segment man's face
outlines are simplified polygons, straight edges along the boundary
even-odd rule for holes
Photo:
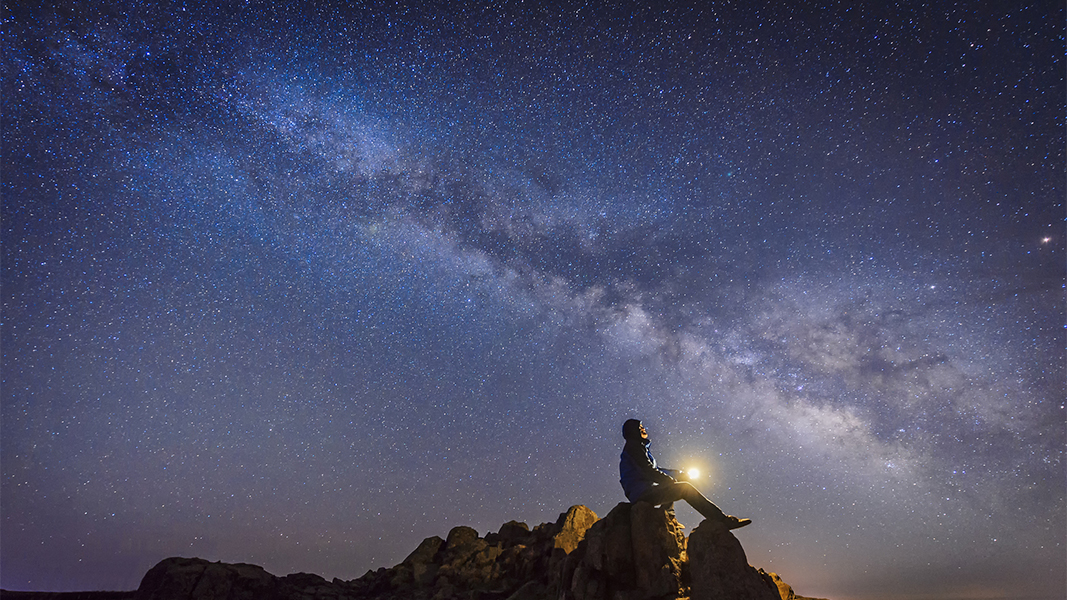
[[[648,434],[646,429],[643,424],[639,424],[639,433],[641,438],[644,439],[648,439]]]

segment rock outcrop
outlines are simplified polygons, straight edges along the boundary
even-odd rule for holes
[[[507,598],[521,590],[525,598],[554,598],[560,585],[561,566],[565,558],[577,548],[590,527],[598,521],[597,515],[586,506],[573,506],[555,522],[539,525],[531,531],[526,524],[512,521],[503,525],[499,532],[479,538],[476,531],[468,527],[454,527],[445,541],[435,537],[427,538],[401,564],[389,569],[381,568],[345,585],[356,598],[445,600],[451,598]]]
[[[684,596],[687,588],[687,564],[686,541],[680,525],[673,516],[646,503],[620,503],[603,519],[594,523],[586,534],[584,541],[568,559],[561,581],[560,597],[575,600],[593,600],[621,598],[672,598]]]
[[[787,592],[785,596],[777,583],[781,578],[750,566],[740,543],[722,523],[704,520],[689,537],[690,565],[692,575],[691,588],[691,600],[791,600],[792,590],[787,584],[781,582]]]
[[[791,588],[776,575],[749,566],[740,542],[721,525],[704,521],[687,540],[673,514],[645,503],[620,503],[602,519],[585,506],[573,506],[554,523],[546,523],[531,529],[525,524],[512,521],[484,537],[469,527],[454,527],[445,540],[435,536],[426,539],[397,566],[370,571],[355,581],[329,580],[306,573],[277,577],[254,565],[214,563],[194,558],[169,558],[147,572],[136,594],[136,600],[550,600],[660,600],[688,598],[695,600],[796,600]]]

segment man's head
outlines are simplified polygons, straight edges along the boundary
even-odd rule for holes
[[[641,421],[634,419],[628,419],[623,426],[623,437],[627,440],[634,440],[647,439],[648,435]]]

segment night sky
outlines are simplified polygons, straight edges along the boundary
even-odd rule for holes
[[[580,503],[603,515],[624,498],[617,479],[623,420],[643,419],[661,465],[703,469],[697,485],[728,513],[755,520],[737,533],[753,565],[777,572],[801,594],[834,598],[1065,597],[1065,445],[1064,8],[1061,1],[920,3],[578,3],[544,8],[541,3],[192,3],[4,2],[2,66],[2,521],[0,587],[33,590],[134,589],[151,565],[173,555],[258,564],[278,575],[301,571],[348,579],[399,562],[425,538],[465,524],[484,534],[513,519],[537,525]],[[691,532],[700,515],[680,506],[678,516]]]

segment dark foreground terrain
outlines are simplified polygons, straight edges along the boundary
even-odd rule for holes
[[[621,503],[602,519],[585,506],[573,506],[554,523],[540,524],[532,530],[525,524],[512,521],[483,537],[469,527],[454,527],[445,539],[434,536],[423,541],[404,561],[393,567],[370,571],[355,580],[325,579],[315,574],[299,573],[278,577],[255,565],[212,562],[196,558],[171,557],[162,561],[146,573],[137,591],[48,593],[0,591],[0,600],[681,600],[809,600],[797,595],[778,575],[750,566],[738,540],[723,525],[704,520],[687,539],[671,513],[644,503]]]

